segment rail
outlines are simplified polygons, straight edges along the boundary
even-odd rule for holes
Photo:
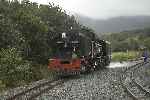
[[[40,84],[31,88],[24,90],[21,92],[14,95],[8,97],[6,100],[22,100],[23,99],[28,100],[32,100],[36,97],[49,90],[59,85],[63,84],[66,80],[64,79],[56,79],[54,80],[48,81]]]
[[[129,84],[135,84],[134,85],[134,88],[138,89],[139,93],[142,92],[144,94],[143,97],[143,98],[146,97],[150,97],[150,92],[144,88],[141,84],[136,81],[135,80],[133,77],[133,73],[139,68],[149,63],[150,61],[149,59],[147,62],[143,62],[140,58],[138,62],[139,63],[137,63],[134,65],[126,68],[126,71],[125,69],[120,77],[120,80],[123,87],[127,92],[133,99],[134,100],[141,100],[141,98],[139,99],[140,96],[137,96],[141,94],[135,94],[132,90],[131,88],[133,88],[133,87],[129,87],[129,85],[128,86],[124,80],[128,78],[127,77],[129,78],[130,82]]]

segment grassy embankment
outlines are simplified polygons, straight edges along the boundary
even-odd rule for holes
[[[112,55],[112,61],[128,61],[132,59],[135,59],[140,57],[140,53],[136,51],[131,51],[127,52],[113,52]]]
[[[13,88],[20,86],[27,85],[35,81],[37,81],[41,79],[47,79],[52,80],[58,76],[53,72],[48,69],[47,65],[43,65],[37,64],[38,65],[33,65],[35,69],[33,69],[34,71],[33,70],[33,75],[31,76],[32,78],[30,82],[27,82],[23,80],[19,81],[14,85],[13,86],[7,86],[0,78],[0,94],[2,92],[10,89]],[[13,80],[11,84],[11,80],[10,82],[10,85],[13,83]]]

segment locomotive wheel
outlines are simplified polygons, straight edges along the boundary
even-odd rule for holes
[[[90,70],[91,72],[95,71],[95,66],[92,66]]]
[[[87,70],[86,66],[82,64],[81,65],[81,74],[86,72]]]
[[[98,65],[98,61],[95,61],[94,66],[94,70],[97,70],[99,66]]]

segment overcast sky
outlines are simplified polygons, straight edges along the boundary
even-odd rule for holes
[[[127,16],[144,15],[150,15],[150,0],[29,0],[32,1],[44,4],[48,4],[48,2],[54,2],[55,4],[59,4],[62,8],[69,12],[72,12],[81,14],[92,18],[101,19],[105,19],[113,17],[122,16]]]

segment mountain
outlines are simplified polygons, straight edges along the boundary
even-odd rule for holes
[[[85,16],[79,15],[75,15],[76,19],[81,23],[84,25],[89,27],[95,30],[96,33],[102,33],[117,32],[126,31],[130,30],[141,29],[150,27],[150,16],[124,16],[116,17],[104,20],[98,20],[90,18]]]

